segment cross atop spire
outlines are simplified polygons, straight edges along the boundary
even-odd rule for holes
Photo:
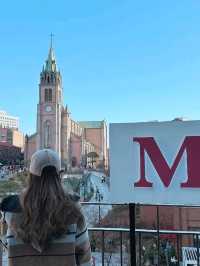
[[[54,34],[51,33],[50,36],[50,47],[48,57],[46,61],[45,70],[45,71],[50,72],[55,72],[57,71],[56,66],[56,61],[54,52],[53,47],[53,40]]]
[[[50,35],[50,48],[53,48],[53,42],[54,34],[52,32]]]
[[[53,61],[55,61],[55,57],[53,49],[53,40],[54,34],[51,33],[50,36],[50,48],[48,58],[48,60]]]

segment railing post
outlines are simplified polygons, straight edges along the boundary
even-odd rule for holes
[[[130,258],[131,266],[136,266],[136,212],[135,203],[129,203],[129,214],[130,230]]]
[[[102,266],[104,266],[104,260],[105,256],[104,258],[105,246],[105,233],[106,232],[102,231]]]
[[[123,246],[122,236],[122,232],[120,232],[120,260],[121,264],[119,265],[123,266],[123,251],[122,244]]]
[[[142,266],[142,236],[140,231],[139,234],[139,266]]]
[[[197,233],[196,237],[196,241],[197,245],[196,244],[197,248],[197,266],[200,266],[199,253],[199,236]]]
[[[159,210],[159,206],[156,206],[156,208],[157,212],[156,210],[157,218],[157,253],[158,251],[157,257],[158,261],[158,265],[160,265],[160,219]]]
[[[179,234],[176,235],[177,241],[177,260],[179,266],[180,264],[180,238]]]

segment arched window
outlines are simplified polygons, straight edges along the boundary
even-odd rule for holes
[[[45,102],[52,102],[52,89],[51,88],[49,89],[46,88],[45,91]]]
[[[52,89],[49,89],[49,102],[52,102]]]
[[[54,76],[55,75],[51,74],[51,82],[53,83],[55,81]]]
[[[47,120],[44,124],[44,148],[51,148],[52,138],[52,132],[51,121]]]

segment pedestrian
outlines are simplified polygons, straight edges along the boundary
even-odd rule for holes
[[[36,152],[32,157],[30,165],[30,172],[28,186],[20,195],[9,196],[2,201],[0,208],[5,214],[5,219],[8,226],[7,234],[9,266],[79,266],[77,265],[91,266],[91,253],[87,227],[86,226],[85,219],[80,206],[75,196],[67,194],[63,189],[60,176],[61,164],[59,157],[53,150],[45,149]]]

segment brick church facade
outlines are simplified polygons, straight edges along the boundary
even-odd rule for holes
[[[59,155],[62,161],[63,167],[70,169],[72,168],[95,167],[103,169],[108,169],[107,131],[107,126],[105,121],[83,121],[79,122],[72,120],[68,106],[64,107],[63,96],[62,78],[61,74],[58,70],[53,48],[51,43],[47,59],[40,75],[39,94],[39,101],[37,107],[37,132],[30,136],[26,136],[25,141],[25,162],[28,164],[33,153],[39,149],[47,148],[55,150]]]

